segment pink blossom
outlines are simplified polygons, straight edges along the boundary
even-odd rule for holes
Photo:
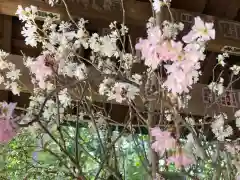
[[[169,41],[170,40],[164,40],[162,33],[158,26],[156,26],[148,29],[148,35],[147,39],[140,39],[139,43],[137,43],[135,47],[136,49],[141,51],[142,55],[142,59],[146,60],[145,61],[145,64],[153,69],[155,69],[160,65],[162,61],[171,61],[180,60],[184,57],[183,50],[183,45],[181,42],[177,42],[173,40]]]
[[[9,142],[17,133],[17,127],[15,121],[14,123],[15,119],[13,117],[13,113],[15,106],[16,108],[16,103],[12,103],[6,104],[8,103],[4,102],[1,104],[1,108],[0,125],[0,142],[5,143]]]
[[[146,65],[152,68],[152,69],[156,69],[161,62],[166,59],[168,60],[167,58],[163,58],[164,56],[164,54],[166,54],[169,52],[167,44],[164,43],[162,47],[163,39],[162,32],[158,26],[156,26],[148,29],[148,38],[146,39],[141,39],[140,38],[139,43],[137,43],[135,47],[136,49],[141,51],[142,57],[145,61],[145,65]]]
[[[186,43],[190,43],[198,39],[201,41],[207,41],[213,39],[215,39],[215,30],[213,28],[214,24],[212,23],[204,23],[201,19],[200,17],[195,17],[195,23],[191,30],[187,35],[183,37],[183,41]]]
[[[161,63],[161,61],[167,61],[172,59],[175,55],[174,49],[172,48],[172,44],[168,41],[163,41],[161,45],[159,45],[158,50],[158,57]]]
[[[177,42],[174,40],[165,39],[159,27],[150,27],[148,30],[148,35],[147,39],[140,39],[139,43],[136,45],[136,49],[140,50],[142,54],[142,58],[145,62],[145,65],[155,69],[164,61],[164,67],[166,70],[168,76],[166,80],[163,84],[163,87],[165,87],[171,92],[176,95],[177,94],[188,93],[193,84],[197,82],[199,78],[200,72],[200,65],[199,61],[204,61],[205,57],[204,53],[205,41],[215,38],[215,31],[213,28],[213,23],[204,23],[199,17],[195,17],[195,23],[188,35],[182,38],[185,43],[185,47],[182,42]]]
[[[199,76],[199,72],[200,66],[199,61],[205,58],[205,57],[202,52],[198,51],[191,51],[187,52],[184,52],[184,54],[181,61],[175,61],[170,65],[166,65],[164,66],[167,71],[168,76],[166,81],[164,82],[163,86],[165,87],[174,94],[182,94],[183,92],[188,93],[192,85],[198,81]]]
[[[195,84],[198,79],[199,75],[198,69],[200,68],[199,63],[195,63],[190,61],[184,60],[182,61],[177,61],[170,65],[166,65],[164,66],[167,71],[168,76],[166,81],[165,81],[163,85],[170,91],[174,94],[181,94],[184,92],[188,93],[189,91],[189,89],[192,85],[194,82]]]
[[[12,139],[13,139],[14,136],[16,136],[17,132],[15,128],[12,126],[14,126],[12,122],[11,121],[11,120],[4,118],[0,118],[0,142],[2,143],[6,143],[10,141]]]
[[[159,59],[158,48],[159,48],[158,45],[154,44],[153,44],[147,39],[140,39],[139,43],[137,44],[136,45],[136,49],[141,50],[142,55],[142,59],[146,60],[145,61],[145,65],[146,65],[153,68],[154,69],[156,69],[160,63],[161,61],[161,59]]]
[[[155,142],[153,142],[151,147],[157,152],[161,154],[159,155],[163,155],[163,153],[167,150],[175,148],[176,142],[174,138],[172,137],[170,132],[166,131],[160,131],[162,130],[158,127],[154,127],[156,128],[152,128],[150,134],[155,137]]]
[[[30,66],[30,70],[34,75],[35,73],[36,80],[40,81],[39,82],[39,87],[43,89],[45,88],[45,82],[46,78],[52,74],[52,69],[50,67],[46,66],[46,61],[45,63],[46,56],[44,55],[42,55],[37,57],[36,61],[33,62]]]
[[[170,41],[172,42],[166,41],[161,42],[161,44],[155,44],[150,42],[149,39],[144,39],[146,40],[140,39],[139,43],[137,44],[136,45],[136,49],[141,50],[142,56],[142,57],[145,61],[145,64],[153,69],[155,69],[160,65],[162,61],[173,61],[181,59],[180,57],[183,56],[182,49],[182,43],[180,42]]]
[[[183,49],[183,45],[180,41],[178,42],[171,40],[171,49],[172,49],[171,51],[172,55],[171,53],[172,58],[171,56],[172,61],[178,60],[182,60],[184,58]]]
[[[194,160],[183,153],[179,154],[177,154],[173,156],[170,156],[167,160],[167,164],[169,165],[170,163],[174,163],[177,168],[179,168],[183,166],[184,167],[186,167],[192,164],[194,164],[195,161]]]
[[[5,118],[9,119],[12,118],[12,115],[17,103],[9,103],[9,104],[6,102],[2,102],[0,106],[1,108],[1,113],[0,118]]]

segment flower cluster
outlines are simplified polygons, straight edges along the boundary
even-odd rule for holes
[[[136,45],[136,49],[141,50],[142,56],[144,60],[145,64],[154,70],[160,66],[163,65],[167,72],[168,76],[166,80],[163,85],[170,91],[174,94],[188,93],[191,86],[198,81],[200,65],[199,61],[203,61],[205,58],[204,52],[206,43],[207,41],[215,38],[215,31],[213,28],[213,23],[204,23],[199,17],[195,17],[195,23],[190,32],[185,36],[182,39],[185,44],[180,41],[175,41],[176,33],[169,35],[169,27],[173,29],[178,29],[173,32],[181,31],[183,27],[180,23],[180,25],[170,26],[167,23],[163,24],[163,32],[159,26],[153,26],[148,29],[148,39],[140,39],[139,43]]]
[[[233,134],[233,130],[231,126],[229,125],[225,125],[225,120],[227,119],[227,115],[225,113],[221,113],[223,114],[215,115],[215,119],[212,123],[211,125],[212,131],[215,135],[219,141],[224,141],[226,137],[228,137]]]
[[[66,22],[61,22],[59,25],[55,23],[55,20],[49,17],[45,19],[43,26],[42,32],[46,32],[43,37],[37,30],[34,19],[36,18],[37,8],[33,6],[24,9],[19,5],[17,13],[19,19],[26,23],[22,33],[26,37],[25,40],[27,45],[36,46],[38,42],[41,43],[44,50],[41,55],[34,60],[27,57],[25,64],[33,75],[32,80],[40,89],[47,89],[54,84],[53,80],[55,75],[63,75],[80,81],[85,79],[88,75],[88,70],[85,64],[86,59],[79,54],[78,53],[84,49],[90,49],[91,51],[90,59],[86,61],[95,67],[97,71],[101,72],[101,75],[127,75],[128,77],[135,85],[123,81],[117,82],[115,78],[111,78],[115,81],[106,92],[102,92],[102,88],[106,85],[104,80],[99,86],[99,92],[103,95],[107,95],[109,100],[115,100],[118,102],[135,99],[135,96],[139,94],[139,89],[135,84],[141,84],[141,76],[136,74],[131,74],[131,68],[136,58],[132,54],[120,50],[118,46],[118,42],[122,42],[121,37],[128,33],[128,28],[122,24],[119,29],[116,21],[109,25],[111,31],[109,35],[100,36],[96,33],[90,35],[85,28],[86,21],[84,19],[80,19],[77,24],[77,29],[73,30],[73,24]],[[32,33],[26,33],[27,31]]]
[[[140,94],[139,93],[139,88],[133,85],[128,83],[118,82],[114,82],[114,80],[108,78],[103,80],[103,83],[100,84],[99,93],[101,95],[106,95],[108,96],[108,100],[116,100],[116,102],[122,103],[123,101],[128,100],[134,100],[136,95]],[[139,81],[138,78],[137,80]]]
[[[217,93],[217,95],[219,95],[223,94],[224,90],[224,85],[223,87],[224,79],[220,77],[219,79],[219,83],[213,82],[211,82],[208,86],[211,91],[215,93]]]
[[[176,140],[172,137],[170,132],[166,131],[162,131],[160,128],[156,127],[151,129],[151,136],[155,137],[155,143],[154,141],[152,145],[152,149],[153,149],[161,155],[163,155],[164,154],[166,150],[175,149],[176,147]]]
[[[218,64],[222,66],[223,67],[224,67],[226,63],[223,61],[230,56],[226,53],[222,53],[224,54],[219,54],[217,58],[218,62]]]
[[[170,132],[166,131],[162,131],[159,127],[156,127],[151,129],[151,136],[155,137],[155,141],[152,144],[152,149],[160,154],[161,157],[166,151],[171,150],[177,149],[177,145],[176,140],[172,137]],[[183,166],[186,167],[194,163],[194,160],[187,155],[187,154],[183,152],[179,152],[167,158],[167,164],[174,163],[177,168],[179,168]]]
[[[2,72],[0,75],[0,84],[4,84],[5,88],[11,90],[14,95],[19,95],[20,93],[20,89],[22,88],[20,84],[20,78],[21,74],[20,70],[16,68],[16,65],[11,62],[8,61],[7,58],[9,55],[10,54],[3,52],[1,49],[0,51],[0,69]]]
[[[35,60],[37,61],[33,61],[30,65],[30,69],[31,73],[35,74],[36,79],[39,83],[38,84],[40,88],[45,89],[46,83],[45,85],[46,79],[47,77],[52,75],[52,71],[51,67],[47,66],[46,65],[47,61],[46,63],[46,56],[42,55],[40,56]]]
[[[238,75],[240,71],[240,66],[234,65],[231,67],[230,68],[233,72],[234,75]]]
[[[171,0],[154,0],[153,3],[153,10],[154,8],[155,12],[159,13],[157,12],[160,12],[162,6],[166,5],[170,5]]]

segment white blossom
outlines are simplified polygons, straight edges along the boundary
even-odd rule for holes
[[[62,21],[59,26],[59,27],[58,31],[61,32],[66,32],[70,30],[71,24],[71,23],[64,21]]]
[[[126,97],[130,100],[134,100],[137,95],[138,95],[140,91],[138,87],[137,89],[137,87],[130,84],[127,84],[129,85],[125,85],[127,86],[125,87],[127,92],[126,95]]]
[[[136,95],[138,95],[139,91],[139,88],[136,87],[132,85],[127,83],[117,82],[116,82],[109,93],[108,94],[108,100],[116,100],[116,102],[121,103],[126,100],[128,99],[130,100],[134,100]]]
[[[148,20],[147,25],[146,23],[146,28],[149,29],[154,27],[155,22],[155,18],[154,17],[150,17]]]
[[[19,19],[23,21],[24,22],[30,20],[34,20],[36,16],[36,14],[38,10],[36,6],[32,6],[32,4],[30,7],[26,7],[24,10],[23,7],[20,5],[18,5],[18,8],[16,12],[16,15],[18,15]]]
[[[217,95],[219,95],[223,94],[224,90],[224,85],[223,87],[224,79],[220,77],[219,82],[220,83],[212,82],[208,85],[208,88],[215,93],[217,93]]]
[[[236,111],[234,115],[236,119],[235,123],[236,121],[236,128],[237,126],[240,130],[240,110],[239,110],[237,111]]]
[[[173,116],[171,112],[169,110],[165,110],[164,113],[164,115],[167,121],[170,122],[173,120]]]
[[[19,77],[21,74],[19,69],[15,70],[9,71],[6,73],[6,77],[12,80],[12,81],[20,79],[19,78]]]
[[[74,73],[77,79],[82,80],[86,78],[87,74],[87,68],[84,63],[81,64],[76,67],[75,73]]]
[[[117,47],[115,42],[112,42],[111,38],[108,36],[102,36],[104,37],[100,37],[101,46],[100,44],[101,53],[104,53],[102,54],[108,57],[112,57],[113,56],[118,57]]]
[[[113,85],[114,81],[113,79],[109,78],[105,78],[101,84],[99,86],[99,94],[102,95],[109,94],[110,90],[110,86]]]
[[[223,122],[227,119],[227,115],[223,113],[224,114],[220,114],[216,116],[216,115],[214,116],[215,120],[213,121],[211,125],[212,131],[215,135],[219,141],[224,141],[225,138],[228,137],[233,134],[233,130],[231,126],[223,124],[225,123]]]
[[[64,108],[70,105],[71,103],[71,98],[68,93],[67,90],[67,88],[63,89],[62,91],[60,91],[58,96],[59,98],[60,103],[62,104]]]
[[[218,62],[218,64],[219,64],[223,67],[224,67],[226,63],[224,62],[225,58],[223,55],[219,54],[217,58]]]
[[[131,69],[134,62],[136,58],[131,55],[133,54],[127,53],[126,53],[122,55],[122,61],[123,59],[122,65],[123,63],[123,68],[127,70]]]
[[[151,5],[153,5],[153,9],[154,9],[156,13],[160,12],[161,8],[163,4],[164,3],[160,0],[153,0],[153,4]]]
[[[25,24],[25,25],[22,30],[21,34],[25,37],[25,41],[26,45],[31,45],[29,46],[36,47],[37,45],[37,37],[36,33],[37,31],[37,27],[28,21]]]
[[[88,35],[84,29],[79,29],[76,34],[76,37],[77,39],[74,44],[75,44],[76,47],[78,44],[81,45],[86,49],[88,48],[88,37],[89,39]]]
[[[0,50],[0,59],[2,60],[6,59],[9,55],[10,54],[2,50]]]
[[[34,60],[34,58],[30,57],[24,57],[23,59],[23,63],[26,67],[30,67]]]
[[[59,0],[50,0],[48,1],[51,6],[53,6],[57,3],[58,3]]]
[[[143,84],[142,83],[142,76],[138,74],[133,74],[132,77],[132,81],[139,85]]]
[[[176,24],[178,23],[172,23],[168,21],[164,21],[163,23],[163,27],[162,32],[163,32],[163,36],[170,39],[170,38],[175,39],[179,32],[180,31],[182,31],[184,27],[184,24],[180,22],[181,23]]]
[[[121,24],[121,28],[120,31],[122,36],[126,35],[128,32],[128,27],[124,26],[126,25]]]
[[[240,71],[240,66],[234,65],[231,67],[230,68],[233,72],[234,75],[238,75]]]
[[[4,83],[4,81],[5,81],[3,76],[0,75],[0,84]]]
[[[7,85],[6,88],[11,90],[14,95],[20,95],[20,88],[18,84],[15,82],[13,82],[9,84],[9,88]]]
[[[100,49],[99,36],[97,33],[93,33],[91,37],[89,39],[88,44],[89,42],[89,47],[95,52],[99,52],[101,48]]]
[[[110,30],[111,29],[117,28],[116,27],[117,22],[115,21],[113,22],[111,22],[109,26]]]
[[[67,64],[63,67],[63,71],[62,69],[64,75],[66,75],[70,77],[73,77],[75,73],[77,65],[77,63],[67,62],[69,63],[65,63]]]
[[[194,119],[190,117],[186,117],[185,120],[189,125],[194,126],[196,124]]]

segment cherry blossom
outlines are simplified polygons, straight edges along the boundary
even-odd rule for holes
[[[215,120],[213,121],[211,125],[212,131],[215,135],[219,141],[224,141],[225,138],[228,137],[233,134],[233,130],[231,126],[229,125],[225,125],[224,122],[227,118],[227,115],[224,113],[217,115],[214,116]]]
[[[234,75],[238,75],[240,71],[240,66],[234,65],[231,67],[230,68],[233,72]]]
[[[142,59],[144,59],[147,66],[152,67],[152,69],[156,69],[162,60],[160,57],[161,56],[160,54],[161,46],[158,45],[163,42],[162,39],[163,41],[162,33],[159,27],[157,25],[156,27],[152,27],[148,29],[148,39],[141,39],[140,38],[139,43],[137,43],[135,47],[137,50],[141,50],[142,55]],[[168,49],[162,49],[162,51],[166,50]]]
[[[199,64],[196,64],[185,60],[183,61],[177,61],[175,62],[171,65],[167,65],[163,66],[166,68],[168,74],[169,74],[167,79],[164,83],[163,86],[167,87],[169,91],[170,91],[174,94],[181,94],[184,92],[188,93],[189,91],[189,87],[198,80],[199,73],[198,70],[200,68]]]
[[[204,23],[198,16],[195,20],[195,24],[192,29],[192,31],[186,36],[182,38],[186,42],[185,46],[182,42],[178,42],[172,39],[171,40],[165,39],[170,36],[168,35],[165,37],[164,35],[158,26],[149,26],[147,31],[148,35],[147,39],[140,39],[136,45],[136,49],[141,51],[142,57],[146,66],[150,67],[153,70],[158,68],[163,62],[167,62],[164,66],[167,72],[168,76],[166,80],[163,84],[163,87],[165,87],[174,94],[188,93],[193,84],[197,82],[199,78],[200,73],[200,66],[199,61],[203,61],[205,58],[204,52],[205,48],[205,44],[204,43],[208,40],[215,38],[215,31],[212,23]],[[171,28],[181,30],[180,25],[176,25]],[[164,27],[172,27],[167,22]],[[188,39],[190,38],[192,39],[189,42],[184,39]],[[200,38],[202,40],[197,42]],[[177,33],[175,33],[174,38]]]
[[[14,123],[15,119],[11,116],[13,116],[13,112],[15,107],[16,107],[16,103],[12,103],[8,104],[6,102],[2,102],[4,103],[1,103],[1,108],[0,125],[0,142],[5,143],[9,142],[17,133],[17,127],[15,121]]]
[[[166,131],[162,131],[159,127],[154,127],[156,128],[152,128],[150,133],[151,135],[151,136],[155,137],[155,141],[152,144],[152,149],[157,152],[161,155],[163,155],[166,150],[169,150],[175,148],[176,144],[176,140],[172,137],[170,132]]]
[[[213,29],[214,24],[212,23],[204,23],[200,17],[195,17],[195,21],[194,26],[193,26],[191,31],[185,36],[183,37],[183,41],[186,43],[190,43],[196,40],[205,41],[212,40],[210,39],[215,39],[215,29]]]
[[[153,0],[153,1],[152,5],[154,10],[155,10],[156,13],[160,12],[162,6],[165,5],[169,4],[171,1],[172,0]]]
[[[13,140],[14,135],[15,137],[17,133],[15,127],[14,129],[13,125],[10,120],[4,118],[0,118],[0,128],[1,126],[0,135],[0,142],[5,143],[9,142],[12,138]]]
[[[208,85],[209,89],[215,93],[217,93],[217,95],[219,95],[223,94],[224,90],[224,85],[223,87],[224,79],[220,77],[219,82],[220,83],[212,82]]]
[[[161,7],[163,5],[162,1],[158,0],[154,0],[153,3],[153,8],[157,14],[159,11],[160,13]]]
[[[136,95],[138,95],[139,91],[140,90],[136,87],[132,85],[127,83],[117,82],[116,82],[113,87],[112,89],[113,90],[108,93],[108,100],[116,100],[116,102],[122,103],[124,101],[128,99],[129,100],[134,100]]]
[[[230,56],[226,53],[222,53],[224,54],[219,54],[217,58],[218,62],[218,64],[219,64],[223,67],[224,67],[226,63],[224,62],[225,58],[229,57]]]
[[[34,60],[30,66],[30,70],[34,75],[35,73],[36,78],[39,82],[38,84],[40,88],[45,89],[45,84],[46,86],[45,82],[46,78],[52,74],[52,69],[50,67],[46,66],[46,60],[45,62],[46,56],[42,55],[38,57],[37,57],[35,62]]]
[[[162,34],[160,29],[156,25],[156,27],[148,29],[148,39],[140,39],[138,44],[135,46],[137,50],[141,50],[142,56],[144,60],[145,64],[153,69],[155,69],[160,65],[162,61],[165,61],[172,60],[172,61],[181,59],[183,55],[182,50],[183,44],[180,42],[171,41],[165,40],[164,42]]]

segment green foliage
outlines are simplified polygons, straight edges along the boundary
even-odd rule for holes
[[[69,137],[65,139],[67,153],[72,156],[75,156],[77,149],[79,158],[78,160],[82,170],[82,173],[90,180],[94,179],[100,167],[101,162],[106,161],[103,166],[110,165],[119,171],[126,180],[145,180],[148,175],[147,168],[148,161],[147,159],[148,136],[144,135],[131,135],[127,134],[123,136],[116,142],[114,150],[115,155],[111,154],[107,156],[102,151],[97,135],[87,128],[80,128],[79,131],[78,144],[76,149],[75,133],[75,128],[67,128],[62,131],[68,133],[63,136]],[[69,180],[74,179],[71,173],[71,168],[69,159],[50,138],[46,136],[42,139],[45,141],[43,150],[38,148],[36,142],[39,137],[32,136],[29,132],[24,132],[9,143],[9,144],[1,146],[0,165],[1,174],[0,175],[1,179],[20,180],[18,179],[24,180],[24,178],[28,180]],[[161,173],[166,180],[184,180],[187,176],[187,172],[178,172],[174,165],[170,165],[168,168],[168,172],[164,172],[164,167],[160,165],[163,172]],[[203,163],[203,169],[197,166],[193,169],[189,169],[189,173],[199,174],[202,180],[207,180],[212,171],[211,163]],[[105,179],[109,176],[109,172],[104,168],[101,172],[99,177]],[[106,140],[105,132],[101,132],[101,139]],[[33,157],[34,153],[37,156],[34,162]],[[55,132],[55,137],[59,138]]]

